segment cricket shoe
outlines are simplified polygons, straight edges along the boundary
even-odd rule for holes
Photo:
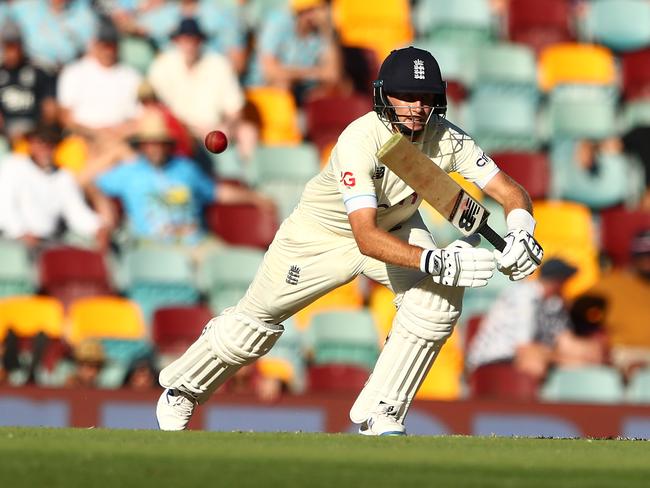
[[[404,425],[396,420],[395,415],[396,411],[395,407],[381,402],[377,409],[359,428],[359,433],[363,435],[372,436],[406,436],[406,431]]]
[[[157,420],[160,430],[167,431],[176,431],[185,430],[197,405],[197,401],[175,389],[168,389],[164,390],[158,401],[156,411]]]

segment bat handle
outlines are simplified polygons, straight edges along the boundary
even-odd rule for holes
[[[479,227],[478,232],[480,234],[484,237],[499,251],[503,251],[506,245],[506,244],[502,237],[497,233],[496,233],[486,222]]]

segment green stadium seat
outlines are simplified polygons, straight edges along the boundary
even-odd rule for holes
[[[199,293],[196,287],[194,272],[190,257],[186,254],[173,248],[159,247],[141,247],[127,252],[122,261],[122,266],[126,282],[124,288],[128,297],[139,304],[148,323],[149,323],[154,311],[161,306],[168,306],[174,304],[192,304],[197,302],[199,298]]]
[[[210,153],[210,157],[212,161],[214,172],[220,180],[226,179],[228,180],[245,181],[245,166],[238,154],[236,147],[229,145],[228,149],[222,153],[218,154]]]
[[[342,364],[362,366],[369,370],[373,368],[379,353],[379,340],[376,326],[370,312],[366,310],[356,311],[329,311],[316,314],[312,319],[311,324],[306,333],[306,339],[313,355],[313,363],[317,365],[328,364]]]
[[[465,115],[465,122],[467,130],[486,152],[521,151],[534,151],[538,149],[541,141],[538,135],[537,118],[537,101],[527,94],[516,91],[501,91],[489,89],[479,90],[474,93],[466,108]]]
[[[232,246],[211,254],[207,256],[198,272],[198,282],[200,289],[208,295],[209,305],[215,314],[219,313],[225,309],[236,304],[244,295],[255,275],[263,259],[264,251],[252,248]]]
[[[650,368],[646,367],[637,371],[631,378],[626,389],[626,398],[628,402],[635,403],[650,404]]]
[[[628,102],[623,106],[620,123],[621,132],[625,132],[640,126],[650,126],[650,100],[636,100]]]
[[[476,46],[449,41],[421,39],[416,43],[416,47],[430,51],[438,62],[440,66],[443,77],[446,81],[457,81],[467,87],[472,86],[476,78]]]
[[[480,43],[492,38],[493,27],[492,22],[492,17],[488,0],[455,0],[451,3],[447,0],[421,0],[417,5],[414,12],[414,20],[416,28],[420,36],[433,40],[445,40],[464,43]]]
[[[519,89],[532,95],[537,95],[537,69],[535,55],[532,49],[524,45],[501,43],[492,45],[486,45],[477,50],[476,63],[476,78],[480,83],[480,87],[495,87],[508,90]]]
[[[294,320],[291,318],[282,323],[285,330],[271,350],[264,358],[281,359],[286,361],[291,365],[294,375],[291,387],[292,391],[296,392],[303,392],[306,387],[306,368],[304,352],[304,343],[302,334],[296,325]]]
[[[130,37],[123,36],[119,43],[119,55],[121,62],[132,67],[145,76],[156,54],[155,50],[149,41],[145,39],[136,37]]]
[[[644,1],[634,0],[600,0],[589,3],[584,20],[580,23],[581,37],[586,41],[602,44],[616,51],[631,51],[650,46],[650,4]]]
[[[616,94],[609,88],[581,85],[567,85],[553,90],[549,97],[548,120],[551,138],[578,138],[601,139],[614,135],[616,130]]]
[[[256,185],[273,181],[288,181],[304,184],[319,172],[320,166],[319,156],[315,146],[309,143],[304,143],[294,146],[260,146],[256,151],[250,163],[250,170],[247,178],[251,184]]]
[[[541,390],[540,398],[545,401],[554,402],[595,403],[618,403],[624,399],[624,388],[621,375],[615,368],[604,366],[596,366],[571,369],[556,369],[551,372]]]
[[[28,295],[34,292],[36,288],[35,283],[35,274],[27,250],[19,241],[0,240],[0,297],[19,295]]]

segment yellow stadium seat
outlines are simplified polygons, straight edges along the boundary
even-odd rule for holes
[[[64,168],[75,174],[79,173],[85,166],[88,158],[88,148],[87,144],[83,138],[75,135],[71,135],[62,140],[55,149],[54,157],[54,161],[57,166],[61,168]]]
[[[262,357],[257,363],[257,370],[263,377],[268,378],[277,379],[289,385],[293,381],[295,374],[293,366],[290,361],[284,358],[274,357]]]
[[[440,400],[455,400],[460,398],[461,394],[461,379],[463,372],[463,356],[459,330],[456,328],[440,352],[434,364],[424,380],[416,396],[417,399]]]
[[[559,43],[546,48],[541,52],[539,62],[539,83],[541,90],[550,91],[556,86],[562,84],[614,85],[617,80],[616,66],[614,57],[608,49],[602,46],[588,44],[568,43]]]
[[[261,125],[260,139],[263,144],[270,145],[287,145],[298,144],[303,140],[298,124],[298,117],[296,105],[293,96],[289,91],[277,88],[267,87],[256,87],[246,90],[246,96],[258,112]]]
[[[104,296],[78,299],[70,305],[68,339],[72,344],[76,344],[85,339],[92,338],[133,339],[143,339],[146,335],[144,322],[141,311],[135,303],[124,298]]]
[[[358,278],[349,283],[331,291],[295,314],[294,318],[296,326],[300,330],[304,330],[308,328],[313,316],[321,312],[336,310],[358,310],[362,308],[364,301],[359,279]]]
[[[373,287],[369,297],[369,309],[377,326],[380,339],[383,342],[389,333],[392,326],[392,322],[396,312],[396,308],[393,302],[395,295],[391,290],[384,286],[379,285]]]
[[[384,0],[377,2],[372,2],[372,5],[356,0],[333,0],[332,5],[332,15],[343,45],[369,48],[376,52],[378,59],[382,60],[394,49],[407,45],[413,38],[413,33],[409,0]]]
[[[11,328],[18,337],[30,337],[40,332],[47,334],[50,338],[58,338],[62,336],[64,319],[64,313],[62,304],[56,298],[40,296],[16,296],[0,300],[0,341],[5,337],[7,331]]]
[[[539,201],[534,204],[534,215],[537,221],[535,236],[544,248],[545,258],[560,257],[578,268],[578,272],[567,284],[565,291],[567,298],[572,298],[585,291],[595,284],[599,276],[598,253],[598,244],[589,209],[585,206],[579,203],[564,201]]]

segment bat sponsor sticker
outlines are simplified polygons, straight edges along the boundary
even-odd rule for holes
[[[480,226],[483,220],[487,218],[488,212],[483,206],[467,193],[463,191],[459,196],[459,200],[453,213],[451,219],[452,224],[460,230],[465,235],[469,235],[475,233]]]

